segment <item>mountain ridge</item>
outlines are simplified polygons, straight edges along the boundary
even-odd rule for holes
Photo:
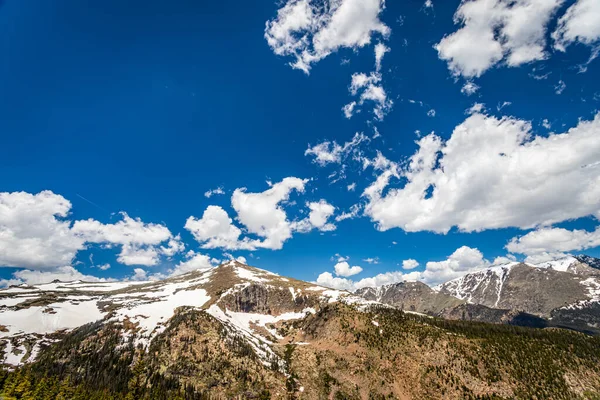
[[[33,286],[13,287],[0,292],[0,352],[5,369],[0,369],[0,387],[6,398],[133,399],[283,398],[304,399],[340,398],[349,399],[459,399],[528,398],[585,399],[600,392],[600,338],[560,329],[531,329],[514,325],[545,327],[541,318],[523,321],[528,315],[510,310],[500,310],[469,303],[435,291],[420,282],[406,282],[358,293],[335,290],[231,261],[211,270],[195,271],[156,282],[56,282]],[[367,298],[369,294],[404,301],[404,309]],[[437,316],[429,315],[428,302],[443,311]],[[399,298],[398,288],[406,289]]]

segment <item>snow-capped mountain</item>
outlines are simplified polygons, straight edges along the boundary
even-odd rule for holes
[[[364,297],[281,276],[232,261],[210,270],[196,271],[157,282],[54,282],[42,285],[12,287],[0,293],[0,398],[98,398],[167,399],[250,398],[254,399],[393,398],[412,399],[521,398],[577,398],[579,392],[600,393],[600,375],[598,338],[559,330],[541,332],[451,320],[473,320],[509,324],[538,326],[520,312],[480,306],[434,290],[421,283],[403,283],[360,292]],[[435,312],[449,320],[418,315]],[[386,306],[373,299],[384,299],[397,307]],[[531,384],[531,379],[545,382],[542,388]],[[537,268],[552,273],[571,274],[546,268]],[[577,376],[578,380],[564,380],[563,376]],[[543,364],[548,359],[557,360],[557,364]]]
[[[59,339],[60,335],[86,324],[98,321],[123,324],[122,341],[132,339],[136,346],[148,347],[153,338],[165,330],[169,320],[181,307],[203,310],[223,323],[225,327],[235,333],[246,337],[249,343],[265,362],[271,362],[274,355],[269,346],[269,336],[279,337],[278,332],[270,326],[276,326],[279,322],[303,318],[324,303],[339,301],[369,304],[365,300],[345,292],[331,289],[305,282],[279,276],[270,272],[232,261],[208,271],[196,271],[161,281],[153,282],[120,282],[92,283],[79,281],[71,282],[56,282],[32,286],[14,286],[0,292],[0,349],[4,346],[4,364],[17,365],[34,360],[41,347],[47,346]]]
[[[464,319],[487,322],[540,327],[547,326],[561,326],[584,331],[600,331],[600,259],[582,255],[562,258],[537,264],[515,262],[491,266],[431,288],[420,282],[403,282],[375,288],[362,288],[355,293],[369,300],[376,301],[402,309],[450,319]]]
[[[537,264],[513,263],[489,267],[442,284],[434,288],[437,292],[455,297],[469,303],[497,309],[518,310],[551,320],[555,324],[581,329],[597,329],[600,323],[600,314],[594,311],[600,301],[600,277],[599,260],[586,256],[573,256]]]
[[[409,311],[432,315],[436,315],[445,309],[454,307],[465,302],[455,297],[450,295],[438,293],[425,284],[417,281],[413,282],[406,281],[382,286],[377,288],[369,287],[357,290],[355,294],[370,300],[379,302],[397,307],[405,311]]]

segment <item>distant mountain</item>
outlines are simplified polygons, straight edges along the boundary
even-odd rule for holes
[[[489,267],[463,276],[432,288],[420,282],[405,282],[374,288],[364,288],[355,293],[369,300],[376,301],[406,310],[449,319],[458,319],[529,326],[559,326],[589,332],[600,332],[600,259],[582,255],[568,257],[537,264],[529,264],[516,262]]]
[[[586,256],[575,256],[537,264],[513,263],[487,268],[445,283],[434,288],[438,293],[452,296],[470,303],[497,309],[516,310],[547,319],[551,324],[586,331],[596,331],[600,326],[600,314],[597,310],[600,299],[600,260]]]
[[[436,315],[446,309],[455,307],[466,302],[448,294],[436,292],[427,285],[421,282],[411,282],[407,281],[383,286],[375,288],[370,287],[357,290],[355,294],[369,300],[375,301],[394,306],[405,311],[415,312],[432,315]]]
[[[389,399],[592,398],[600,394],[600,338],[558,329],[533,329],[450,319],[543,326],[543,318],[523,322],[527,314],[474,304],[418,283],[404,283],[377,289],[367,289],[355,294],[323,287],[231,261],[209,271],[196,271],[157,282],[56,282],[32,286],[16,286],[0,291],[0,359],[5,369],[0,369],[0,398],[23,399],[284,399]],[[434,318],[418,314],[437,314],[451,319]],[[378,302],[395,303],[395,307]]]
[[[434,290],[424,283],[418,282],[402,282],[374,288],[369,287],[358,290],[354,293],[366,299],[379,302],[396,307],[404,311],[413,312],[455,320],[463,320],[537,327],[544,327],[549,325],[544,319],[525,313],[508,309],[499,309],[477,304],[472,304],[465,300],[449,294]]]

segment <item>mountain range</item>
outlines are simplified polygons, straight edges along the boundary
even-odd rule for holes
[[[381,302],[407,310],[450,319],[464,319],[496,323],[505,323],[538,327],[551,326],[561,327],[594,333],[600,332],[600,259],[583,256],[571,256],[537,264],[521,263],[516,262],[494,266],[470,273],[432,288],[420,282],[403,282],[376,288],[361,288],[356,294],[370,300]]]
[[[591,399],[600,396],[600,337],[593,335],[598,327],[600,294],[600,260],[577,256],[538,265],[515,263],[487,268],[432,288],[420,282],[404,282],[350,293],[290,278],[233,261],[209,270],[200,270],[155,282],[55,282],[30,286],[13,286],[0,292],[0,353],[4,367],[0,372],[0,384],[5,398],[140,399],[204,398],[401,399],[445,398],[464,399],[518,398]]]

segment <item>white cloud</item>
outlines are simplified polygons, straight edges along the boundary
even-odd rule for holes
[[[356,281],[344,278],[362,271],[361,267],[351,267],[358,270],[348,273],[349,265],[344,259],[340,259],[335,267],[336,277],[329,272],[324,272],[319,275],[316,282],[321,285],[338,289],[352,291],[366,287],[375,287],[403,281],[422,281],[428,285],[433,286],[464,275],[490,266],[491,264],[478,249],[463,246],[455,250],[446,260],[428,262],[424,271],[415,271],[408,273],[400,271],[390,271]],[[402,269],[407,270],[416,268],[419,264],[415,259],[408,259],[403,261]],[[506,260],[514,260],[514,257],[499,258],[495,260],[499,262]]]
[[[482,103],[478,103],[476,102],[468,109],[464,112],[467,114],[483,113],[485,110],[485,105]]]
[[[85,249],[87,243],[100,243],[110,247],[116,245],[122,246],[118,261],[130,265],[141,262],[145,265],[155,265],[162,254],[171,256],[182,247],[178,237],[173,237],[170,231],[162,224],[146,224],[139,219],[132,219],[125,213],[121,213],[122,220],[114,224],[104,224],[92,219],[76,221],[72,224],[68,219],[71,203],[63,197],[50,191],[43,191],[37,194],[21,192],[9,193],[0,193],[0,265],[34,269],[54,268],[70,264],[78,251]],[[168,242],[166,247],[157,247],[163,242]]]
[[[566,257],[567,254],[559,252],[553,252],[551,253],[545,252],[543,253],[533,254],[526,257],[524,262],[533,264],[537,264],[549,261],[551,261]]]
[[[343,145],[340,145],[336,142],[325,141],[314,146],[309,146],[304,154],[307,156],[314,156],[313,162],[320,166],[324,166],[331,163],[336,164],[340,164],[344,159],[358,150],[358,146],[362,143],[370,140],[367,136],[362,133],[356,133],[351,140]]]
[[[501,256],[497,257],[493,260],[492,265],[500,265],[509,263],[514,262],[516,261],[516,257],[514,255],[510,254],[509,254],[505,256]]]
[[[341,48],[349,48],[356,49],[370,44],[372,35],[379,34],[384,37],[389,35],[390,29],[379,20],[379,16],[384,7],[384,0],[326,0],[322,2],[312,2],[308,0],[289,0],[277,11],[277,17],[267,22],[265,29],[265,37],[269,45],[275,54],[292,58],[291,66],[308,73],[312,65],[325,57]]]
[[[542,122],[542,126],[547,129],[551,129],[551,124],[548,119],[544,119]]]
[[[554,87],[555,93],[559,95],[566,89],[566,85],[564,81],[560,80],[559,81]]]
[[[553,134],[547,137],[532,135],[530,122],[506,117],[500,119],[476,113],[457,126],[447,142],[432,133],[417,141],[419,148],[402,169],[392,162],[362,194],[368,201],[364,212],[383,230],[399,227],[406,231],[430,231],[445,233],[455,226],[467,232],[510,227],[527,229],[591,215],[600,218],[600,170],[600,113],[591,121],[580,121],[577,126],[562,134]],[[394,176],[406,180],[400,188],[390,188],[383,194]]]
[[[208,198],[212,197],[214,195],[220,195],[225,194],[223,187],[217,187],[217,188],[209,190],[204,193],[204,196]]]
[[[505,101],[501,103],[498,103],[497,107],[496,107],[498,111],[500,111],[504,108],[509,106],[513,103],[509,101]]]
[[[461,89],[461,93],[465,94],[468,96],[472,95],[477,92],[480,88],[478,85],[471,81],[467,81],[462,87]]]
[[[335,207],[322,198],[319,202],[307,202],[307,206],[310,210],[308,217],[298,222],[292,224],[293,229],[302,232],[308,232],[315,228],[323,232],[336,230],[336,226],[333,224],[328,222],[329,218],[335,213]]]
[[[289,199],[291,192],[296,191],[303,194],[307,180],[289,177],[278,183],[272,184],[268,182],[271,187],[263,192],[255,193],[248,193],[245,188],[239,188],[234,191],[231,199],[232,205],[237,214],[237,220],[243,227],[246,236],[242,237],[242,228],[236,226],[225,210],[218,206],[208,206],[201,219],[190,216],[186,222],[185,227],[204,248],[210,249],[219,248],[230,250],[254,250],[258,248],[265,248],[275,250],[281,249],[285,241],[292,237],[293,232],[305,233],[313,229],[324,231],[336,230],[336,226],[328,221],[336,208],[323,199],[317,202],[306,202],[309,209],[309,216],[299,221],[289,221],[286,212],[282,207]],[[256,235],[254,238],[247,235]]]
[[[436,112],[435,109],[431,109],[427,112],[427,116],[431,117],[435,117],[436,116]]]
[[[372,139],[376,139],[382,136],[377,127],[378,126],[373,126],[373,130],[374,132],[372,138]]]
[[[137,281],[144,281],[148,280],[147,272],[144,269],[140,268],[136,268],[134,269],[134,273],[130,278],[130,280]]]
[[[334,267],[335,272],[337,276],[347,277],[355,275],[361,272],[362,272],[362,268],[359,266],[353,266],[351,267],[347,261],[339,261]]]
[[[370,257],[362,260],[370,264],[379,264],[379,258],[377,257],[374,258]]]
[[[168,257],[171,257],[180,252],[184,251],[185,246],[181,239],[180,235],[175,236],[169,239],[166,246],[160,246],[160,253]]]
[[[356,101],[353,101],[347,104],[342,107],[342,112],[343,110],[344,116],[348,119],[350,119],[354,114],[355,109],[357,104]],[[360,110],[357,110],[357,112],[360,112]]]
[[[457,278],[471,272],[482,269],[490,265],[489,261],[485,260],[482,253],[478,249],[462,246],[450,255],[446,260],[438,262],[428,262],[425,269],[422,273],[422,277],[425,282],[432,286]]]
[[[174,276],[197,270],[206,270],[212,268],[217,264],[216,260],[211,259],[209,256],[191,251],[186,254],[186,260],[179,263],[172,269],[169,272],[169,276]]]
[[[234,259],[240,263],[245,264],[247,264],[247,260],[246,258],[242,256],[239,256]]]
[[[351,112],[345,116],[348,118],[352,116],[356,106],[362,106],[368,101],[373,103],[373,112],[377,120],[383,120],[384,116],[390,111],[393,105],[393,101],[389,99],[386,92],[381,85],[382,76],[378,73],[372,73],[369,75],[362,73],[354,73],[351,79],[351,83],[349,87],[349,91],[351,95],[356,96],[360,92],[359,100],[348,104],[343,108],[345,113],[347,108],[351,108]]]
[[[579,251],[600,246],[600,226],[593,231],[589,232],[585,230],[569,230],[561,228],[544,227],[519,237],[512,238],[506,247],[509,252],[523,254],[530,256],[547,253],[559,253],[573,251]]]
[[[254,193],[248,193],[245,188],[236,189],[232,196],[232,205],[238,215],[237,219],[245,226],[249,233],[254,234],[264,239],[256,243],[256,247],[266,248],[276,250],[282,248],[284,242],[292,236],[292,226],[280,204],[288,200],[292,191],[303,193],[305,189],[305,184],[309,181],[293,177],[289,177],[273,185],[264,192]]]
[[[241,229],[234,225],[232,220],[224,209],[219,206],[212,205],[207,207],[203,214],[202,218],[198,219],[192,216],[188,218],[184,227],[194,236],[195,240],[199,242],[203,248],[209,249],[220,248],[231,250],[253,250],[256,246],[256,242],[246,238],[240,241]]]
[[[32,194],[24,192],[0,193],[0,266],[22,267],[35,269],[57,267],[70,264],[78,251],[85,248],[83,239],[74,235],[70,228],[71,222],[66,219],[71,208],[71,203],[65,198],[50,191],[43,191],[37,194]]]
[[[406,270],[414,269],[415,268],[419,266],[419,264],[416,260],[412,259],[406,259],[408,260],[403,260],[402,264],[402,268]]]
[[[554,41],[554,47],[561,51],[565,51],[566,47],[575,42],[579,42],[588,45],[594,45],[600,38],[600,3],[596,0],[579,0],[569,7],[564,15],[560,18],[556,30],[551,34]]]
[[[497,0],[469,0],[461,3],[455,14],[455,23],[463,26],[453,33],[444,37],[435,47],[440,58],[446,61],[453,74],[468,77],[477,77],[496,64],[504,59],[508,66],[517,66],[537,60],[544,60],[547,56],[545,50],[545,37],[547,25],[554,13],[562,3],[562,0],[517,0],[513,1]]]
[[[423,7],[426,9],[430,9],[434,7],[432,0],[425,0]]]
[[[419,277],[418,273],[405,274],[400,271],[389,271],[391,272],[382,273],[372,277],[364,278],[358,281],[353,281],[349,279],[345,278],[334,277],[330,272],[324,272],[319,275],[316,282],[321,285],[332,288],[342,290],[354,291],[361,288],[368,287],[378,287],[384,285],[405,281],[413,281],[418,279]]]
[[[97,268],[103,271],[105,271],[111,268],[111,265],[107,263],[105,264],[104,264],[97,266]]]
[[[32,285],[47,283],[57,280],[64,281],[71,281],[80,280],[90,282],[101,282],[113,280],[114,279],[105,279],[83,274],[71,266],[62,266],[45,271],[31,270],[26,269],[20,270],[13,273],[13,279],[4,280],[0,280],[0,287],[25,284]]]
[[[127,265],[139,265],[152,266],[158,264],[161,254],[172,256],[183,247],[178,238],[174,237],[166,226],[153,223],[145,223],[138,218],[131,218],[125,213],[121,211],[122,220],[112,224],[105,224],[92,219],[76,221],[73,225],[72,232],[87,243],[95,243],[104,244],[109,246],[118,245],[123,246],[117,260],[121,263]],[[157,247],[162,243],[167,242],[167,247]]]
[[[375,54],[375,61],[376,71],[380,71],[381,67],[381,63],[385,54],[386,53],[390,51],[390,48],[388,47],[384,44],[380,42],[376,45],[374,50]]]
[[[356,183],[352,183],[348,185],[347,186],[347,190],[352,192],[355,191],[356,187]]]
[[[358,204],[354,204],[356,205],[351,206],[349,211],[348,212],[344,212],[336,216],[335,220],[338,222],[348,219],[352,219],[357,217],[362,209],[362,205]]]

